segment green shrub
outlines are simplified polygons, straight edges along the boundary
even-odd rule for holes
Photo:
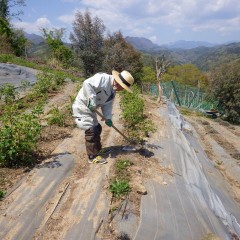
[[[126,180],[120,180],[117,179],[113,180],[110,184],[109,189],[112,194],[116,197],[120,197],[120,196],[128,194],[131,190],[130,185],[129,187],[129,182]]]
[[[14,55],[8,54],[0,54],[0,62],[4,63],[11,62],[12,62],[12,60],[16,57]]]
[[[143,112],[144,108],[144,103],[143,99],[139,97],[140,91],[140,90],[135,84],[133,87],[133,93],[131,93],[124,91],[121,100],[121,107],[123,111],[123,115],[122,113],[123,118],[129,127],[133,127],[134,126],[140,122],[142,122],[144,118]]]
[[[0,98],[3,98],[6,104],[12,103],[15,99],[17,94],[14,88],[14,86],[8,83],[3,84],[0,88]]]
[[[65,115],[62,113],[61,112],[58,108],[59,107],[55,107],[49,111],[49,115],[47,119],[47,121],[49,125],[53,125],[64,126],[65,122]]]
[[[133,93],[125,92],[127,91],[122,92],[120,103],[120,105],[122,109],[122,115],[124,122],[126,130],[127,128],[128,135],[130,138],[136,141],[141,141],[145,137],[146,133],[150,131],[154,131],[155,129],[152,122],[148,119],[146,117],[144,114],[144,101],[140,96],[140,90],[135,84],[133,87]]]
[[[2,190],[0,190],[0,199],[1,201],[4,197],[6,193],[6,192]]]
[[[6,106],[5,110],[4,115],[1,120],[2,120],[0,131],[1,138],[0,139],[0,165],[5,166],[14,167],[12,166],[29,165],[34,164],[34,159],[31,157],[33,152],[35,149],[37,141],[39,137],[41,128],[39,116],[42,110],[36,107],[31,113],[26,113],[18,114],[16,105]]]

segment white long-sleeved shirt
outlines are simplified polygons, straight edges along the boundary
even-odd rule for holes
[[[93,76],[85,80],[82,87],[77,95],[72,107],[73,109],[73,116],[77,119],[76,122],[81,129],[85,130],[89,128],[98,124],[96,113],[91,111],[88,107],[90,101],[93,106],[97,108],[100,107],[105,118],[110,120],[112,117],[112,112],[113,100],[115,96],[115,92],[113,88],[113,80],[114,80],[113,76],[105,73],[98,73]]]

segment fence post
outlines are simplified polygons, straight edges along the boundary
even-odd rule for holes
[[[174,90],[174,92],[176,96],[179,106],[181,106],[181,103],[176,90],[175,87],[174,82],[171,80],[172,85]]]

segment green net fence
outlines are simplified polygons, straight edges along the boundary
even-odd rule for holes
[[[167,82],[161,83],[161,87],[163,91],[163,95],[176,104],[176,105],[192,109],[199,111],[205,111],[213,109],[217,109],[217,106],[218,102],[211,99],[206,99],[206,94],[198,88],[196,88],[178,83],[174,81],[169,81]],[[143,87],[143,91],[148,92],[152,95],[157,97],[158,95],[158,90],[157,85],[153,84],[151,84]]]

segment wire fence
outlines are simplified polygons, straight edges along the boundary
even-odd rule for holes
[[[187,108],[196,110],[201,112],[213,109],[217,109],[217,106],[218,102],[212,99],[206,99],[206,93],[205,93],[198,88],[196,88],[178,83],[174,81],[169,81],[160,84],[163,91],[164,96],[166,96],[166,97],[177,105],[180,106]],[[143,92],[147,92],[154,96],[158,97],[158,88],[156,84],[147,84],[142,86],[142,88]]]

